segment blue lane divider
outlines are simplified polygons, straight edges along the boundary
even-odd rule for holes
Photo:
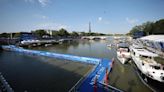
[[[7,46],[3,46],[1,47],[5,50],[18,52],[26,54],[30,54],[35,55],[44,56],[60,59],[70,60],[72,61],[85,63],[94,64],[96,66],[94,70],[89,74],[88,75],[83,82],[83,84],[82,82],[77,90],[81,92],[93,92],[94,90],[93,86],[95,78],[97,78],[97,82],[103,84],[104,82],[104,78],[106,74],[106,69],[107,67],[109,72],[110,71],[112,67],[110,66],[112,62],[110,61],[112,60],[104,59],[88,57],[85,57],[72,55],[66,54],[62,54],[51,52],[42,51],[32,50],[22,49],[24,48],[13,46],[14,45],[9,45]],[[98,92],[105,92],[105,89],[102,87],[98,87]]]
[[[37,55],[50,57],[55,58],[69,60],[73,61],[77,61],[91,64],[100,64],[98,63],[102,60],[98,58],[84,57],[78,56],[66,54],[62,54],[51,52],[41,51],[33,50],[29,50],[18,47],[12,46],[14,45],[11,45],[7,46],[2,46],[3,49],[17,52],[29,54]]]

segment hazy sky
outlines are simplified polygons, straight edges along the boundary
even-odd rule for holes
[[[147,21],[156,21],[160,19],[164,18],[164,0],[0,0],[0,33],[5,32],[12,32],[29,31],[37,29],[55,29],[57,30],[61,28],[66,28],[69,32],[74,31],[83,31],[87,32],[88,30],[88,25],[90,20],[91,23],[92,31],[96,32],[109,33],[127,33],[133,26],[141,24]]]

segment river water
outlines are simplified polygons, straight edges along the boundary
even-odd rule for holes
[[[0,54],[0,70],[13,89],[17,92],[21,92],[25,91],[30,92],[66,92],[82,77],[88,72],[92,69],[92,65],[78,63],[70,61],[60,60],[50,58],[35,56],[25,55],[18,53],[1,51]],[[131,64],[122,65],[116,58],[116,52],[114,48],[108,48],[107,45],[108,44],[114,41],[113,40],[110,36],[108,40],[93,41],[93,40],[79,40],[71,42],[59,44],[54,45],[46,47],[36,47],[31,49],[49,51],[59,53],[64,53],[76,55],[83,56],[91,57],[106,58],[110,59],[115,58],[115,61],[113,70],[110,75],[110,78],[109,83],[113,86],[128,92],[151,92],[151,90],[143,84],[139,78],[131,65]]]

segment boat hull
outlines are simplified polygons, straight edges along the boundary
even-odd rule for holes
[[[119,57],[118,55],[117,58],[122,64],[126,64],[128,61],[128,59]]]
[[[133,67],[135,70],[135,71],[143,83],[154,92],[163,92],[164,88],[164,83],[162,83],[149,77],[143,73],[142,72],[133,61],[132,63]]]
[[[130,59],[130,53],[125,52],[127,53],[120,53],[118,50],[117,53],[117,59],[123,64],[129,63],[128,62]],[[124,56],[124,58],[122,54],[126,55]]]

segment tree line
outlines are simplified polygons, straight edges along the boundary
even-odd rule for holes
[[[131,29],[129,33],[126,34],[128,35],[132,35],[136,32],[140,32],[140,31],[144,33],[146,35],[160,34],[164,34],[164,19],[161,19],[155,22],[151,22],[149,21],[140,25],[135,26]]]
[[[58,30],[48,30],[42,29],[32,30],[31,32],[33,35],[38,37],[41,38],[44,36],[55,37],[72,37],[87,36],[103,36],[107,34],[100,33],[90,32],[92,33],[86,32],[78,32],[74,31],[72,32],[68,32],[66,29],[62,28]],[[10,38],[11,36],[11,34],[12,34],[13,39],[14,38],[16,38],[20,37],[21,33],[22,32],[17,32],[17,33],[2,33],[0,34],[0,38]]]
[[[99,36],[106,35],[102,33],[98,33],[90,32],[92,33],[86,32],[78,32],[74,31],[72,32],[68,32],[66,29],[62,28],[58,30],[47,30],[41,29],[33,31],[31,31],[32,33],[40,37],[41,37],[45,35],[51,36],[54,37],[72,37],[87,36]]]

